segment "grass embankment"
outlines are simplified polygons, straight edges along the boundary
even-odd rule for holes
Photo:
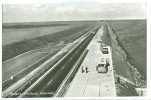
[[[116,83],[116,90],[117,96],[138,96],[137,91],[136,93],[135,86],[134,85],[122,80],[121,79],[120,83]]]
[[[103,43],[105,43],[105,44],[110,46],[112,49],[112,55],[114,67],[114,69],[116,73],[117,74],[126,78],[133,82],[134,82],[134,80],[132,76],[133,76],[131,72],[131,69],[127,63],[127,61],[125,57],[125,53],[124,52],[120,46],[120,45],[117,40],[118,38],[115,34],[113,30],[109,28],[107,24],[105,24],[104,31],[104,33],[101,39],[102,39]]]
[[[130,63],[137,68],[137,69],[143,77],[140,77],[145,80],[146,80],[146,70],[147,72],[146,67],[147,69],[146,62],[146,20],[130,20],[132,21],[128,20],[130,21],[111,21],[110,24],[113,28],[117,34],[119,38],[119,40],[121,44],[124,48],[126,53],[127,53],[127,57]]]
[[[129,20],[125,21],[111,21],[109,22],[112,27],[115,31],[117,33],[119,42],[120,42],[124,49],[126,53],[128,59],[132,66],[133,65],[136,69],[137,67],[137,69],[143,77],[140,77],[145,80],[146,80],[146,75],[147,77],[146,73],[147,69],[146,60],[147,55],[146,57],[146,20]]]
[[[26,75],[27,75],[38,67],[48,59],[54,55],[57,51],[55,51],[53,52],[49,54],[48,54],[42,58],[40,59],[39,60],[39,61],[34,63],[31,65],[29,65],[31,66],[27,68],[26,66],[26,69],[23,69],[24,68],[19,66],[19,68],[17,69],[15,67],[13,66],[10,68],[14,67],[12,70],[13,72],[9,72],[9,74],[5,76],[9,76],[9,77],[5,78],[7,77],[3,77],[3,80],[8,80],[4,82],[6,83],[2,84],[2,90],[4,90],[16,82],[20,79],[24,77]],[[13,76],[14,76],[13,81],[10,79],[10,76]],[[19,71],[18,69],[22,69]],[[17,76],[16,74],[17,73],[18,73]],[[52,66],[52,61],[51,64]],[[2,71],[5,72],[7,71]],[[20,72],[21,73],[19,73],[17,72]],[[5,74],[7,73],[2,73]],[[13,75],[9,75],[10,74],[11,74]],[[15,72],[16,72],[15,74],[14,72]]]
[[[64,26],[56,26],[52,27],[54,26],[44,27],[45,26],[37,27],[21,28],[4,28],[3,30],[2,39],[3,37],[2,45],[11,44],[9,43],[17,42],[21,41],[25,39],[32,38],[40,36],[42,36],[54,33],[65,30],[75,27],[77,27],[77,25],[68,25]]]
[[[47,35],[37,37],[33,38],[26,39],[18,42],[10,43],[12,44],[3,45],[2,50],[3,50],[2,53],[2,57],[3,55],[2,60],[4,61],[16,56],[25,52],[39,48],[42,46],[48,46],[50,43],[51,45],[52,46],[61,41],[65,42],[63,43],[68,43],[73,41],[78,38],[91,28],[94,23],[93,24],[89,24],[83,25],[69,29],[59,32],[54,33]]]
[[[136,86],[132,84],[128,83],[128,81],[129,81],[135,84],[135,82],[138,83],[138,87],[145,87],[146,84],[147,83],[142,80],[141,79],[139,72],[138,74],[137,66],[134,66],[133,63],[131,64],[129,56],[129,52],[131,52],[131,57],[140,55],[138,56],[142,57],[141,56],[144,52],[144,51],[146,52],[145,48],[138,50],[140,45],[144,47],[146,47],[145,40],[144,42],[139,44],[135,44],[138,39],[140,40],[144,40],[144,38],[147,35],[144,33],[140,34],[142,35],[137,34],[136,36],[138,30],[134,29],[133,32],[137,32],[133,34],[132,34],[130,30],[129,33],[121,33],[122,34],[123,37],[120,37],[121,35],[118,34],[121,34],[116,32],[109,23],[109,27],[108,25],[105,25],[104,29],[104,33],[102,37],[102,41],[107,45],[111,46],[112,50],[112,54],[114,70],[115,70],[115,75],[119,75],[121,77],[125,78],[127,81],[126,80],[124,84],[118,83],[120,84],[116,84],[117,96],[136,96],[138,95],[136,92],[135,88]],[[123,44],[123,40],[121,43],[121,39],[122,38],[124,41],[126,37],[127,42],[127,46],[128,44],[130,49],[131,48],[133,50],[127,51],[125,44]],[[123,21],[124,22],[120,23],[121,25],[118,26],[118,27],[120,31],[120,26],[123,27],[122,24],[129,24],[131,24]],[[139,27],[139,25],[143,27],[146,27],[141,23],[137,26],[137,24],[136,23],[135,27]],[[133,61],[136,63],[135,60],[141,60],[138,58]],[[133,55],[132,51],[136,50],[134,54]],[[130,45],[133,43],[131,43],[133,40],[134,45]],[[143,71],[146,68],[142,68]],[[127,40],[131,39],[130,42]],[[141,61],[144,63],[146,63],[146,60],[145,62]],[[123,30],[122,28],[121,32]],[[139,53],[138,55],[136,54]],[[147,55],[142,55],[145,56]],[[126,25],[128,26],[130,25]],[[128,28],[127,30],[129,30]],[[144,30],[143,28],[142,30]],[[146,67],[145,65],[144,67]],[[136,45],[138,46],[135,46]]]

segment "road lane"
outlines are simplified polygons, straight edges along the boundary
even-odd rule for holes
[[[32,78],[32,82],[30,81],[25,81],[23,82],[22,80],[18,82],[13,86],[5,91],[3,91],[3,97],[11,98],[9,97],[14,98],[15,98],[19,96],[23,93],[24,93],[24,91],[28,90],[29,87],[32,87],[37,79],[39,80],[41,77],[41,79],[44,78],[40,76],[42,75],[41,72],[45,72],[47,71],[43,71],[43,69],[41,69],[40,73],[36,74],[32,74]],[[95,26],[94,28],[89,31],[79,39],[78,39],[74,42],[75,44],[77,40],[78,43],[77,46],[74,47],[74,49],[70,50],[68,49],[69,50],[69,54],[74,51],[74,50],[79,44],[81,44],[82,41],[87,37],[89,37],[87,36],[91,34],[90,33],[92,30],[97,31],[98,30],[98,26]],[[63,59],[57,62],[55,66],[58,65],[62,60],[64,62],[65,61],[64,58],[66,58],[68,55],[64,57],[63,58]],[[52,71],[50,70],[53,69],[54,68],[51,68],[49,70],[49,66],[45,67],[47,68],[43,68],[45,69],[49,72],[48,70]],[[31,78],[27,77],[30,76],[31,74],[29,75],[27,75],[28,76],[22,79],[28,80],[29,79]],[[18,84],[23,86],[19,87],[21,86],[18,87]],[[45,76],[44,74],[43,76]],[[25,78],[29,78],[27,79]],[[15,86],[16,84],[17,86]],[[71,55],[70,56],[71,58]]]
[[[27,81],[27,85],[24,86],[24,81],[22,84],[23,86],[20,88],[18,88],[18,86],[13,86],[14,88],[9,89],[10,91],[11,92],[7,91],[7,93],[2,92],[5,94],[9,96],[4,96],[3,94],[3,97],[12,97],[12,98],[20,96],[20,94],[21,94],[28,89],[29,85],[31,88],[31,83],[32,85],[34,81],[35,82],[37,79],[38,78],[39,80],[39,77],[42,79],[40,75],[36,74],[32,74],[32,78],[35,77],[36,77],[36,79],[34,78],[35,79],[31,82],[32,81]],[[81,44],[82,41],[87,37],[89,37],[87,36],[91,34],[90,33],[92,30],[97,31],[98,30],[98,26],[95,26],[94,28],[89,31],[84,35],[81,37],[83,39],[79,40],[81,39],[77,39],[78,41],[77,40],[78,44],[78,45],[76,46],[75,45],[75,48],[73,49],[71,50],[67,49],[71,52],[69,52],[69,55],[72,51],[74,51],[72,50],[77,51],[77,50],[73,50],[76,48],[80,44]],[[45,68],[47,70],[54,69],[52,68],[49,69],[48,66]],[[59,64],[62,60],[61,60],[57,63],[56,64],[55,66]],[[42,70],[44,69],[42,69],[41,69],[42,72],[47,72]],[[74,58],[70,58],[71,60]],[[68,56],[71,57],[71,56],[72,55]],[[17,85],[19,83],[15,84]],[[63,57],[64,58],[67,56]],[[25,77],[28,78],[30,77]],[[26,85],[26,80],[25,83]],[[14,90],[15,87],[15,92]],[[10,90],[13,89],[12,91]],[[64,63],[64,60],[63,61]]]
[[[112,62],[111,54],[111,50],[109,46],[107,46],[108,48],[109,53],[107,54],[103,54],[100,49],[100,42],[97,41],[100,41],[100,37],[103,33],[104,28],[103,25],[102,26],[98,32],[96,34],[86,49],[90,50],[89,51],[84,60],[80,66],[79,69],[74,78],[67,89],[67,92],[64,93],[66,94],[62,96],[67,97],[108,97],[110,96],[115,97],[116,95],[115,84],[114,80],[113,67],[111,62]],[[109,58],[110,64],[110,66],[108,66],[108,72],[106,73],[98,73],[97,69],[96,71],[96,66],[101,63],[101,58]],[[87,66],[89,72],[87,74],[86,72],[82,73],[81,71],[82,67],[84,70]]]
[[[54,71],[52,71],[37,84],[26,94],[33,93],[38,94],[36,95],[25,95],[22,97],[48,97],[53,96],[53,92],[54,94],[55,92],[63,80],[71,69],[75,63],[78,59],[79,57],[85,49],[93,37],[94,35],[91,34],[91,35],[87,37],[84,41],[84,43],[82,43],[74,50],[60,63],[59,63],[57,67],[52,70]],[[59,69],[64,68],[61,70]],[[78,51],[77,52],[77,53],[74,52]],[[72,60],[71,58],[72,56]],[[51,84],[48,84],[49,83]]]

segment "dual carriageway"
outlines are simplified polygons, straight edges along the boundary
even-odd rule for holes
[[[39,72],[35,75],[34,76],[36,77],[32,77],[32,80],[26,80],[26,84],[20,84],[20,86],[16,87],[12,85],[13,91],[8,87],[7,89],[3,91],[3,97],[13,98],[20,97],[24,98],[29,97],[47,97],[62,96],[65,94],[61,92],[65,90],[61,88],[63,87],[62,86],[68,83],[64,81],[69,81],[66,77],[73,76],[73,77],[70,77],[70,82],[71,82],[74,77],[74,75],[76,79],[76,73],[74,73],[68,74],[74,69],[76,69],[77,73],[77,75],[79,71],[83,62],[86,59],[84,59],[87,55],[91,49],[88,48],[91,43],[92,40],[95,40],[96,37],[100,37],[97,35],[101,34],[99,32],[100,28],[102,32],[102,30],[103,25],[101,24],[99,24],[97,25],[83,36],[82,38],[78,40],[79,42],[70,50],[65,50],[63,57],[58,61],[54,64],[48,64],[46,68],[45,65],[41,70],[45,69],[40,75]],[[101,74],[105,77],[105,74]],[[112,74],[112,79],[114,78]],[[111,82],[114,84],[113,82],[115,81]],[[96,59],[98,58],[93,58]],[[111,74],[113,71],[112,69],[112,71]],[[115,95],[114,92],[113,94]],[[75,95],[70,95],[73,96]],[[94,50],[93,52],[95,52]],[[115,88],[114,86],[113,88]],[[100,51],[101,53],[101,50]],[[81,56],[82,55],[84,56]],[[69,89],[70,91],[70,88]]]

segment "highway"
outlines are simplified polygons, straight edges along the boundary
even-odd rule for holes
[[[108,48],[108,54],[105,53],[105,54],[101,51],[100,46],[103,43],[97,42],[102,40],[100,38],[104,33],[104,24],[103,24],[94,37],[91,41],[86,49],[89,50],[89,51],[86,56],[79,68],[79,69],[76,74],[74,78],[70,84],[66,91],[68,91],[63,94],[64,97],[116,97],[116,93],[115,86],[113,69],[111,49],[109,46],[105,46]],[[108,59],[110,65],[108,66],[107,71],[108,69],[107,73],[99,73],[101,72],[97,70],[97,65],[102,63],[102,58],[104,59]],[[84,70],[87,66],[88,70],[88,73],[81,73],[81,69],[83,68]],[[59,95],[58,95],[54,97],[63,97]]]
[[[73,49],[67,49],[64,51],[68,50],[67,56],[66,54],[62,59],[55,63],[56,64],[52,66],[52,64],[46,64],[48,65],[43,64],[41,65],[44,65],[42,69],[41,67],[41,70],[38,69],[33,71],[33,72],[29,74],[25,77],[24,77],[15,84],[9,88],[4,91],[3,92],[2,96],[8,98],[25,97],[34,97],[38,96],[39,97],[53,96],[53,95],[57,89],[72,68],[73,66],[80,57],[83,52],[95,34],[90,32],[93,32],[91,31],[97,32],[100,26],[97,25],[90,30],[84,35],[75,41],[76,45]],[[43,92],[44,88],[50,87],[49,86],[49,84],[52,85],[53,88],[55,88],[55,90],[51,91],[51,96],[49,93],[47,94],[48,89]],[[38,74],[34,74],[36,71],[36,73],[38,72],[37,70],[39,70],[39,73]],[[53,86],[53,82],[55,82],[55,86]],[[51,70],[51,71],[49,74],[48,72]],[[48,74],[45,76],[46,72]],[[33,94],[34,92],[34,95],[30,95]],[[35,88],[39,87],[38,88],[38,89]],[[56,78],[57,80],[54,79]],[[30,77],[31,76],[33,77]],[[22,81],[23,80],[25,81]],[[35,95],[36,94],[38,95]]]
[[[83,52],[95,34],[91,34],[86,38],[85,38],[83,42],[78,45],[73,51],[71,51],[69,55],[64,59],[51,71],[44,77],[31,88],[28,92],[27,94],[26,91],[25,91],[21,97],[52,97],[64,79],[68,73],[72,68],[73,66],[79,58],[80,56]]]

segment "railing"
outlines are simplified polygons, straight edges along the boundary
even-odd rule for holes
[[[89,50],[85,50],[83,54],[82,54],[80,58],[73,67],[73,68],[68,74],[60,86],[57,91],[54,95],[54,97],[62,97],[64,95],[68,88],[67,88],[70,84],[70,83],[73,79],[76,74],[74,73],[77,73],[78,70],[83,61],[87,54]]]
[[[17,94],[20,93],[22,93],[32,84],[41,76],[50,68],[62,58],[67,52],[63,52],[62,54],[57,56],[56,59],[51,62],[49,63],[51,64],[49,64],[43,69],[39,72],[38,73],[38,74],[33,77],[22,86],[17,90],[14,90],[16,91],[12,94],[11,94],[8,96],[6,97],[14,97],[12,98],[17,97],[21,94]],[[13,96],[13,94],[14,94],[14,95]]]

